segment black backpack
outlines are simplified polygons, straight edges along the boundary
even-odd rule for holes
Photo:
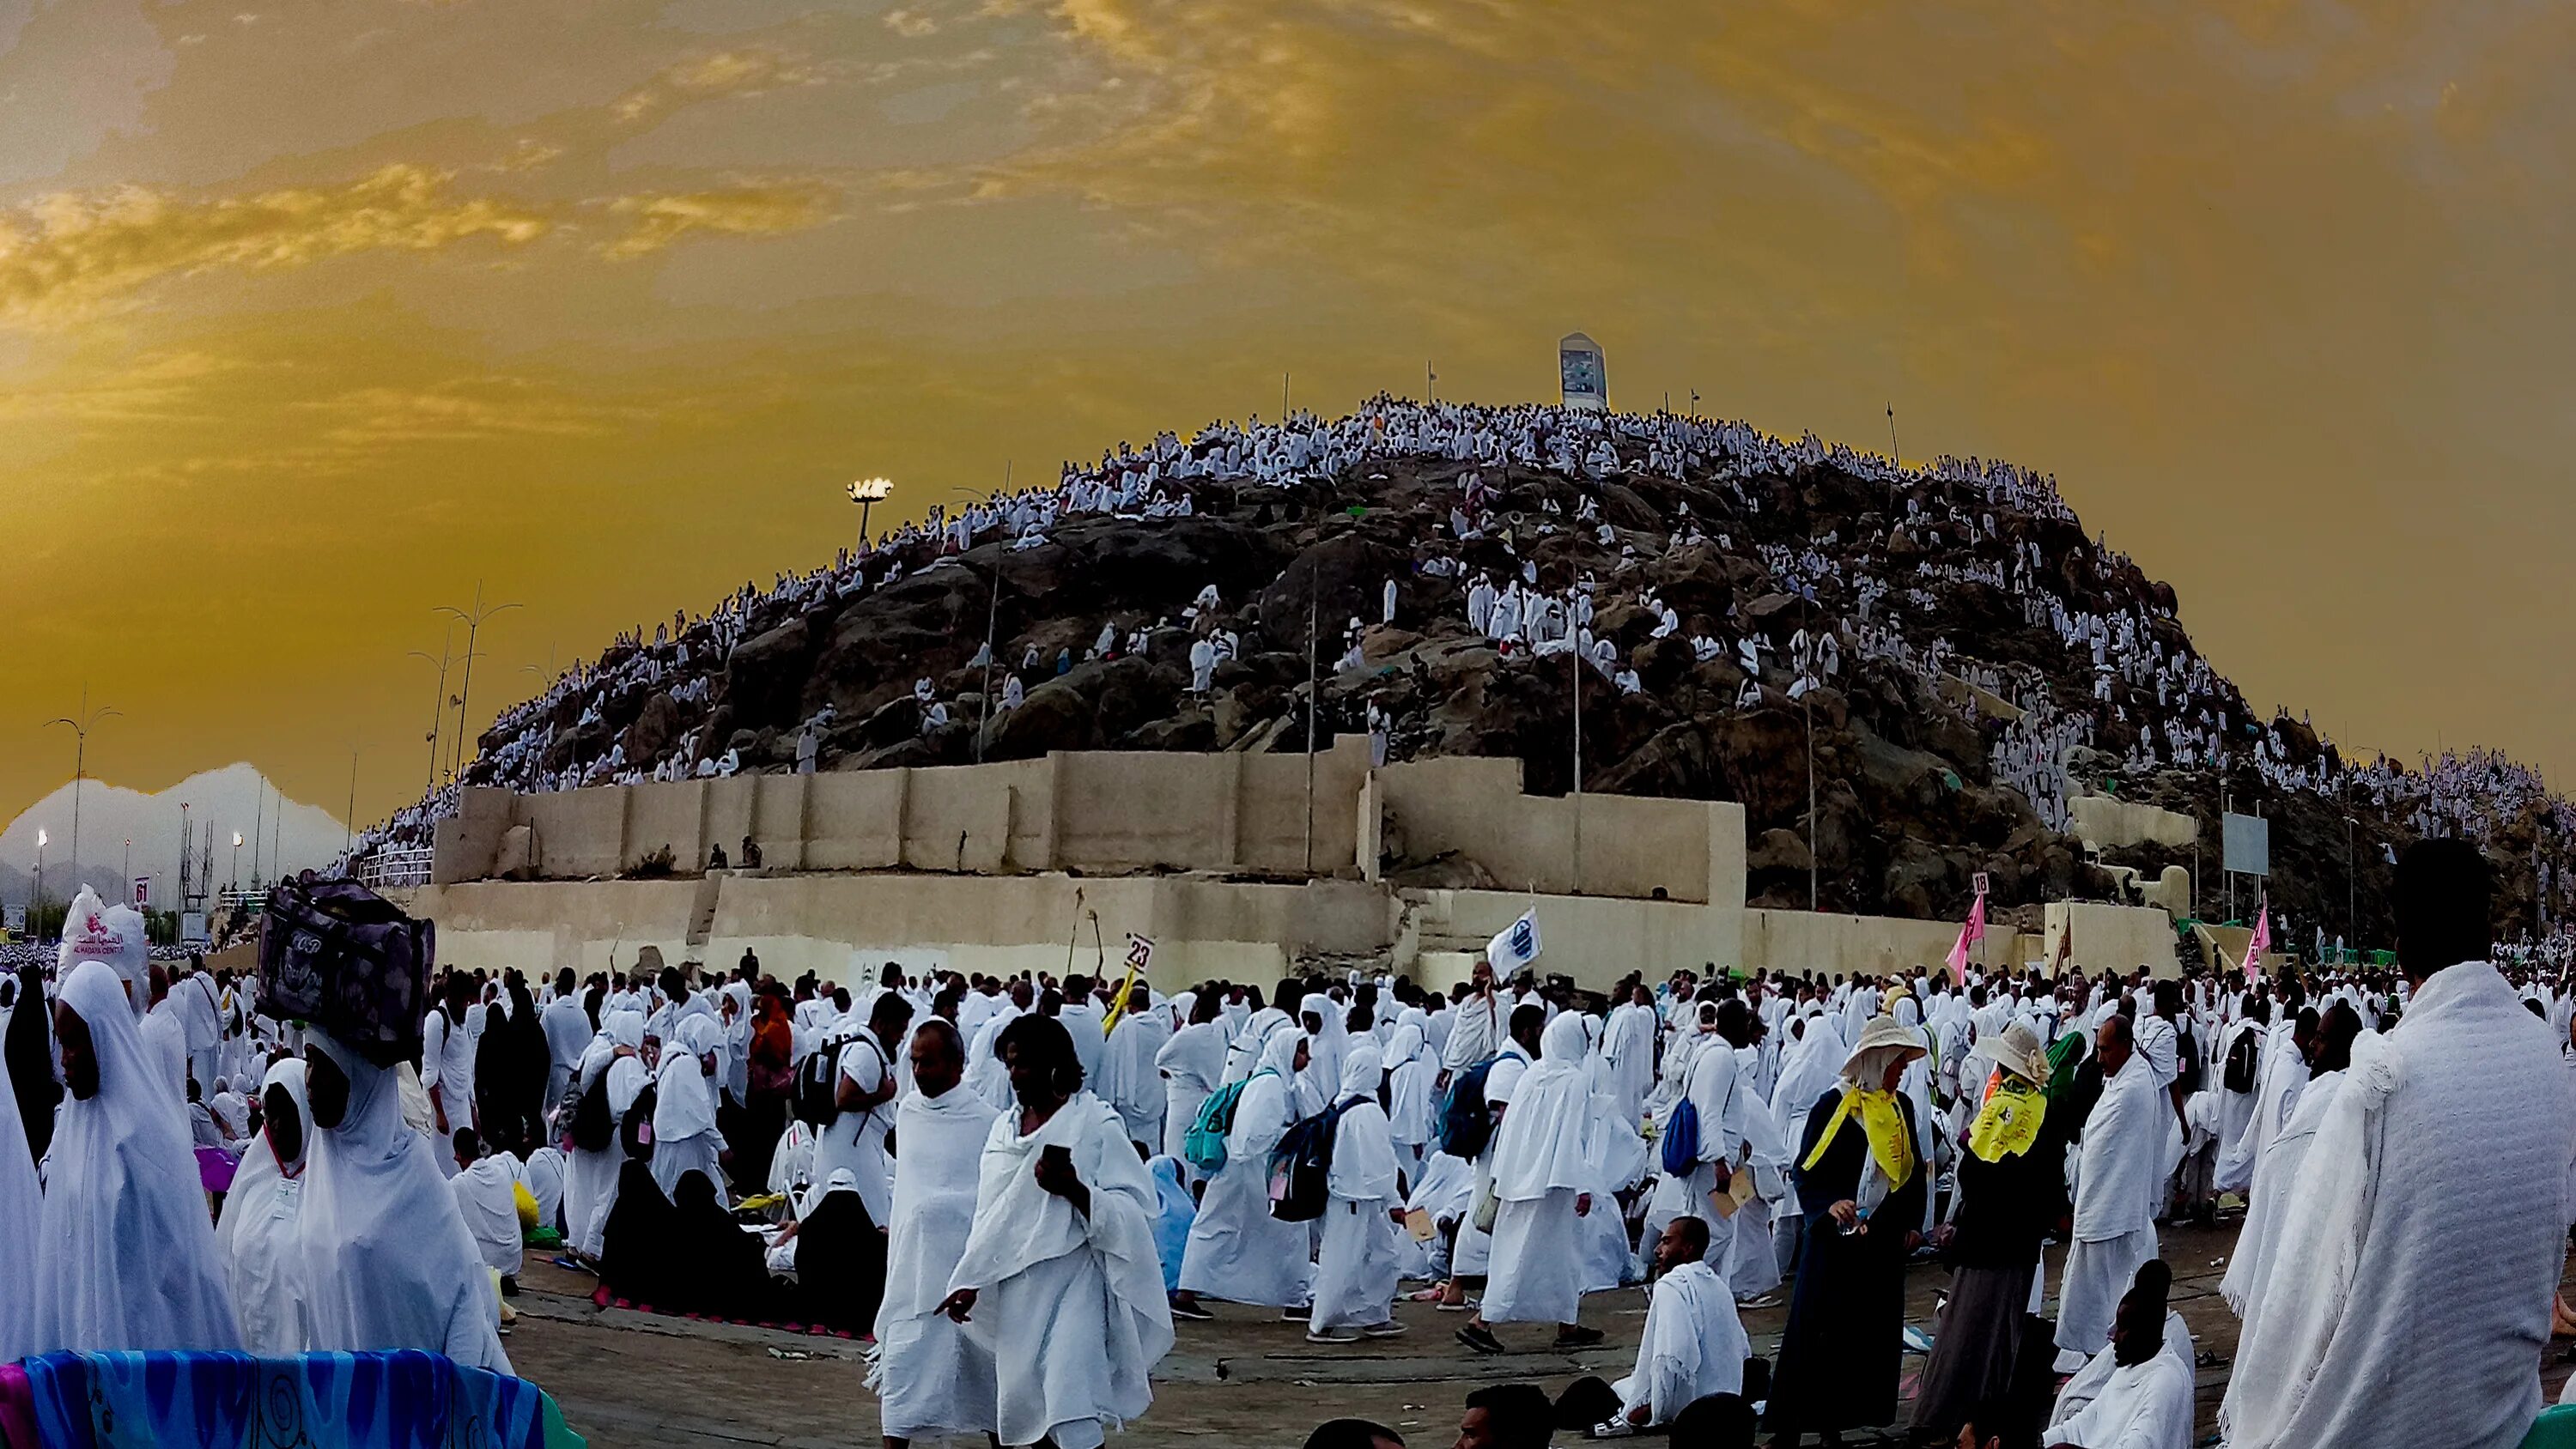
[[[588,1088],[577,1091],[566,1134],[574,1149],[593,1152],[605,1150],[614,1139],[617,1125],[609,1109],[607,1091],[608,1067],[603,1067]]]
[[[838,1061],[841,1051],[851,1042],[848,1037],[827,1042],[812,1052],[797,1069],[791,1094],[793,1111],[796,1118],[819,1132],[830,1124],[838,1114]]]
[[[1275,1220],[1306,1223],[1322,1216],[1330,1198],[1328,1178],[1337,1126],[1342,1116],[1358,1099],[1354,1098],[1291,1125],[1270,1156],[1270,1211]]]
[[[1443,1099],[1436,1135],[1441,1152],[1469,1161],[1479,1156],[1493,1135],[1493,1113],[1483,1091],[1491,1068],[1499,1058],[1499,1054],[1476,1063],[1455,1076]]]
[[[2224,1065],[2223,1084],[2226,1090],[2239,1093],[2249,1093],[2255,1090],[2259,1069],[2260,1053],[2265,1033],[2259,1029],[2251,1028],[2239,1031],[2229,1048]]]

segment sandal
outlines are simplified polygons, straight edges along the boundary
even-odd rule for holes
[[[1605,1335],[1601,1329],[1586,1327],[1578,1327],[1571,1332],[1561,1333],[1554,1342],[1554,1346],[1560,1349],[1589,1347],[1603,1343]]]

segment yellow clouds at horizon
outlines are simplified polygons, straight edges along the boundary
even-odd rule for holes
[[[741,187],[681,194],[620,197],[608,206],[613,214],[632,219],[627,235],[603,247],[601,254],[613,260],[632,260],[664,249],[683,236],[700,232],[740,236],[774,236],[818,226],[830,219],[836,193],[818,184]]]
[[[66,323],[166,279],[228,267],[255,271],[288,268],[367,251],[427,251],[486,237],[508,248],[534,241],[554,225],[549,217],[501,198],[452,194],[452,172],[395,163],[341,187],[280,189],[248,196],[193,200],[145,187],[122,187],[96,194],[56,193],[40,197],[11,215],[0,215],[0,321]]]
[[[458,193],[455,171],[395,162],[343,186],[276,189],[245,196],[196,199],[145,187],[44,195],[0,217],[0,325],[64,327],[125,302],[165,280],[219,270],[277,271],[369,252],[431,252],[478,240],[515,250],[572,225],[590,208],[632,220],[624,237],[601,245],[601,254],[620,261],[650,254],[691,233],[773,237],[830,220],[834,191],[818,182],[735,186],[678,194],[641,193],[568,203]],[[541,148],[517,154],[550,160]]]

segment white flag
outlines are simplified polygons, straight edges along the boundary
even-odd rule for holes
[[[1507,979],[1534,963],[1542,949],[1539,927],[1533,911],[1523,914],[1488,943],[1487,957],[1498,980]]]

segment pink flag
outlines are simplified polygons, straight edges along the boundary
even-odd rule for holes
[[[2244,968],[2249,984],[2258,982],[2260,977],[2259,958],[2273,943],[2267,902],[2258,906],[2257,919],[2244,957]]]
[[[1986,896],[1981,892],[1975,897],[1970,914],[1946,960],[1951,972],[1954,984],[1964,984],[1964,975],[1971,945],[1985,938],[1986,908]]]

